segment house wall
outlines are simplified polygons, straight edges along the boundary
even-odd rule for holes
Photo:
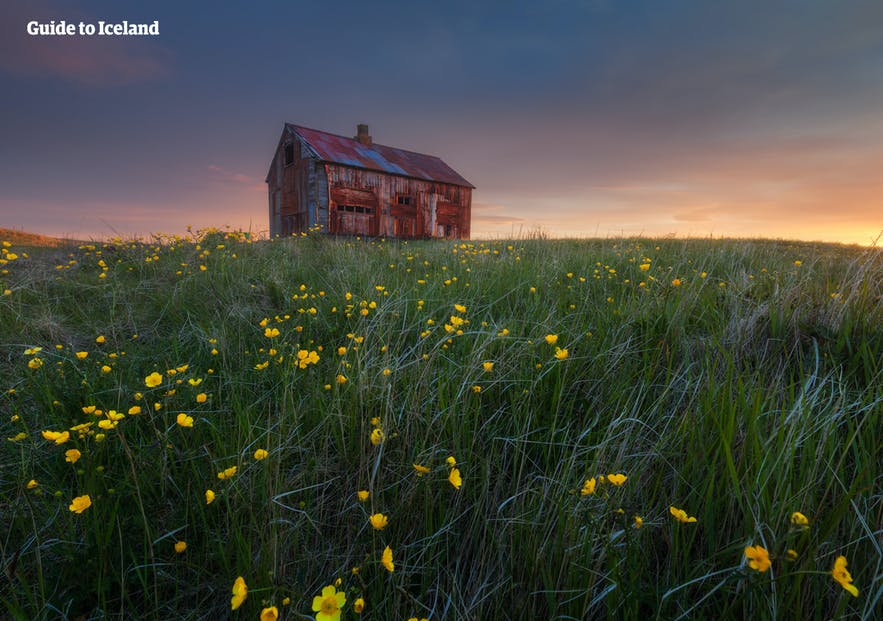
[[[449,184],[416,179],[334,164],[325,164],[329,197],[328,208],[331,233],[394,237],[432,237],[469,238],[471,214],[471,188]],[[346,207],[374,207],[371,221],[365,214],[355,213]],[[412,205],[399,205],[397,199],[398,195],[411,197]],[[371,195],[377,203],[372,205]]]

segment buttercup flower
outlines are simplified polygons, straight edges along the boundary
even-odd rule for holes
[[[627,481],[627,476],[623,474],[619,473],[620,474],[608,474],[607,477],[608,482],[615,486],[621,486]]]
[[[364,598],[360,597],[355,600],[353,605],[353,609],[356,614],[360,614],[364,611],[365,603]]]
[[[761,573],[766,572],[769,568],[771,564],[770,558],[767,550],[761,546],[757,545],[758,546],[749,546],[744,549],[744,554],[749,560],[749,567]]]
[[[494,362],[490,361],[485,361],[487,362],[483,362],[483,368],[484,372],[489,373],[493,371],[494,366]]]
[[[37,481],[34,479],[30,479],[26,486],[26,488],[29,490],[35,489],[39,485]]]
[[[239,576],[235,581],[232,590],[233,595],[231,598],[231,610],[237,610],[247,597],[248,589],[243,577]]]
[[[808,518],[803,514],[799,512],[792,512],[790,519],[791,524],[802,527],[808,527],[809,523]]]
[[[564,360],[568,358],[569,354],[568,349],[564,348],[560,348],[556,347],[555,358],[559,360]]]
[[[175,543],[174,548],[176,553],[180,554],[186,551],[187,547],[187,543],[184,541],[179,541]]]
[[[388,522],[388,517],[381,513],[372,514],[369,518],[369,521],[372,527],[376,530],[383,530],[387,526]]]
[[[369,491],[367,490],[360,490],[358,491],[357,492],[357,497],[360,502],[364,502],[368,500],[369,496]]]
[[[232,466],[222,471],[217,473],[217,478],[221,480],[225,480],[231,478],[236,474],[237,470],[237,466]]]
[[[855,597],[858,597],[859,590],[852,583],[853,579],[849,571],[846,569],[847,563],[846,557],[841,555],[837,557],[831,572],[833,579],[839,583],[845,590]]]
[[[594,476],[590,479],[585,480],[584,484],[580,492],[584,496],[594,494],[596,489],[597,482]]]
[[[216,495],[214,491],[208,488],[205,492],[205,501],[206,505],[210,505],[215,499]]]
[[[91,506],[92,502],[90,497],[88,494],[73,498],[72,502],[69,506],[69,510],[74,513],[80,514]]]
[[[149,375],[145,377],[145,385],[150,388],[158,387],[163,381],[163,376],[156,372],[154,372]]]
[[[206,402],[207,398],[207,397],[206,393],[200,393],[196,395],[195,399],[197,403],[202,403]]]
[[[337,592],[335,586],[330,585],[323,588],[320,596],[315,596],[312,603],[312,611],[317,612],[316,621],[340,621],[341,611],[346,602],[346,597],[344,592]]]
[[[420,477],[430,472],[430,468],[419,464],[414,463],[413,467],[416,472],[418,477]]]
[[[393,560],[393,554],[391,548],[387,545],[382,554],[381,563],[391,574],[394,570],[395,566]]]
[[[76,449],[70,449],[65,452],[65,461],[71,463],[76,463],[76,461],[80,459],[81,455],[80,451]]]
[[[462,484],[462,480],[460,472],[458,468],[453,468],[450,473],[448,479],[451,485],[455,487],[456,489],[460,489]]]
[[[259,461],[264,459],[268,456],[268,452],[264,449],[260,448],[255,451],[253,456],[255,460]]]
[[[176,421],[179,426],[184,427],[192,428],[194,423],[194,419],[190,416],[183,413],[178,413]]]
[[[685,523],[693,523],[697,521],[696,517],[688,516],[686,511],[677,508],[673,506],[670,506],[670,513],[674,518],[680,522]]]
[[[637,515],[634,516],[634,520],[635,528],[637,529],[641,528],[643,524],[643,520],[641,516]]]
[[[556,344],[558,340],[558,336],[554,334],[547,334],[545,337],[545,341],[550,345],[554,345]]]
[[[88,351],[80,351],[75,354],[77,359],[82,360],[88,357],[89,353]]]
[[[268,338],[274,338],[278,336],[279,336],[280,332],[277,328],[266,328],[264,332],[264,336]]]
[[[278,617],[278,610],[276,606],[270,606],[272,607],[263,608],[260,615],[260,621],[277,621]]]
[[[378,428],[374,428],[371,433],[370,438],[371,443],[376,446],[381,444],[385,440],[385,435],[383,431]]]

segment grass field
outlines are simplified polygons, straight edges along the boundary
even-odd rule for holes
[[[447,619],[875,619],[883,608],[883,258],[879,249],[768,241],[660,240],[425,242],[335,240],[313,235],[288,240],[251,242],[238,232],[203,232],[189,237],[44,248],[4,245],[0,268],[0,490],[1,616],[13,619]]]

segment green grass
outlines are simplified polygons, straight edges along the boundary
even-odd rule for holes
[[[253,244],[238,234],[207,232],[191,238],[97,244],[75,248],[7,248],[0,270],[0,551],[3,570],[0,609],[11,619],[212,618],[230,616],[231,587],[238,575],[249,585],[248,597],[232,618],[255,619],[272,604],[284,619],[313,619],[312,598],[339,578],[347,596],[342,618],[353,619],[355,598],[365,598],[364,619],[524,619],[879,618],[883,595],[883,257],[878,249],[787,242],[650,240],[443,242],[337,240],[314,236]],[[844,555],[860,596],[853,598],[830,575],[835,559]],[[763,574],[748,568],[743,549],[751,544],[768,549],[773,565]],[[613,473],[628,475],[625,485],[599,484],[594,495],[579,493],[587,479]],[[59,447],[41,434],[91,422]],[[88,493],[93,505],[79,515],[67,509],[73,498]],[[376,532],[367,520],[375,511],[389,516],[388,527]],[[464,482],[457,490],[447,480],[453,455]],[[298,367],[299,350],[318,352],[319,362]],[[127,414],[112,428],[98,427],[111,410]],[[393,549],[395,572],[379,564],[385,546]],[[698,520],[684,525],[669,514],[672,505]],[[789,523],[795,510],[810,518],[808,530]],[[176,424],[179,412],[194,417],[192,429]],[[369,439],[376,426],[386,439],[376,447]],[[162,384],[148,388],[145,377],[160,372]],[[235,464],[236,475],[219,481],[217,473]],[[64,460],[71,447],[82,453],[75,465]],[[356,490],[370,490],[368,502],[358,502]],[[414,463],[431,468],[418,477]],[[218,496],[206,506],[207,488]]]

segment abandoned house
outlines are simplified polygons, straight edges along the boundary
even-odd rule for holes
[[[373,143],[367,125],[358,124],[356,137],[350,138],[286,123],[276,149],[266,180],[268,184],[270,237],[293,235],[315,227],[329,234],[415,238],[442,238],[465,239],[470,237],[471,196],[474,186],[437,157]]]

